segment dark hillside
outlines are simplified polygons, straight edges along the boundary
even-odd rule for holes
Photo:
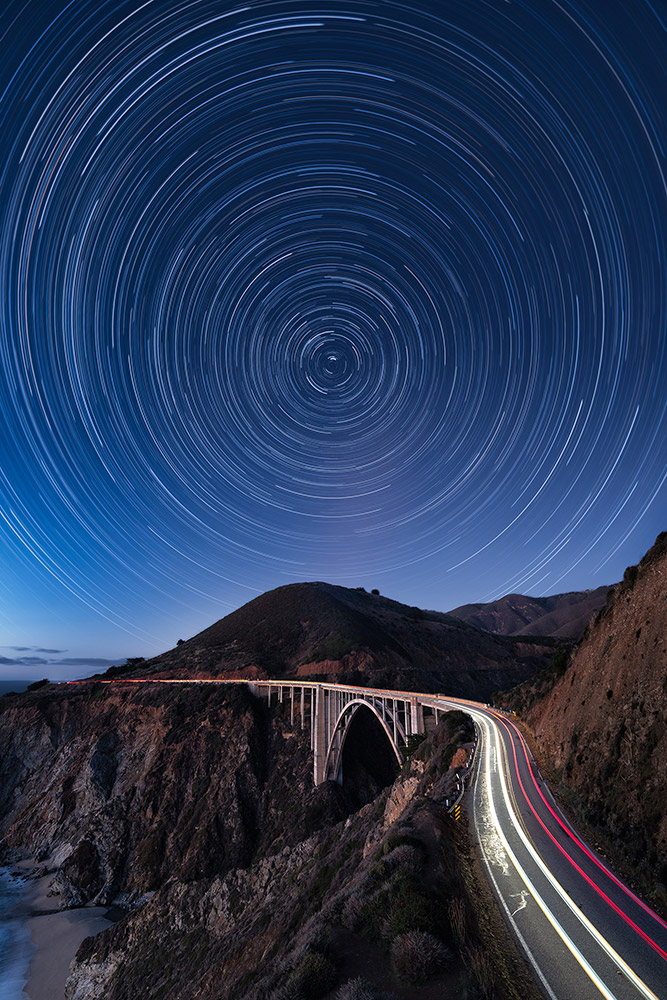
[[[200,633],[142,667],[140,672],[161,676],[321,678],[390,688],[437,690],[486,700],[494,690],[512,686],[550,661],[555,640],[502,637],[483,632],[447,614],[423,610],[363,591],[318,582],[286,585],[262,595]]]

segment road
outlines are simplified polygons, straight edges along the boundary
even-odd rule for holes
[[[469,711],[477,725],[481,736],[473,779],[470,811],[488,875],[506,917],[525,952],[547,996],[554,1000],[628,1000],[667,1000],[667,924],[613,874],[601,857],[581,839],[558,808],[541,776],[522,735],[512,719],[483,706],[456,699],[451,705]]]

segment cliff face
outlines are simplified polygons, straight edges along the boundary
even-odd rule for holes
[[[10,853],[20,851],[49,859],[60,869],[56,881],[63,905],[80,905],[91,900],[105,905],[120,894],[129,901],[175,877],[190,880],[240,867],[267,849],[275,851],[306,836],[314,826],[307,816],[316,812],[322,822],[338,819],[349,811],[333,786],[314,789],[308,734],[294,729],[286,740],[281,725],[271,721],[265,707],[242,688],[86,685],[44,690],[16,698],[0,698],[0,835]]]
[[[471,719],[456,711],[446,716],[394,785],[345,821],[325,827],[300,842],[223,875],[186,882],[171,878],[147,903],[101,935],[85,940],[72,968],[66,994],[67,1000],[123,1000],[135,996],[168,1000],[288,1000],[331,997],[333,988],[359,976],[367,980],[364,996],[400,995],[411,1000],[429,1000],[446,995],[494,995],[500,1000],[527,1000],[535,995],[518,970],[508,968],[508,952],[480,922],[470,884],[462,874],[468,848],[464,826],[454,822],[444,808],[444,796],[453,794],[452,764],[463,765],[472,735]],[[429,982],[400,982],[392,972],[390,953],[397,952],[396,940],[408,932],[428,935],[435,957],[426,972]]]
[[[382,596],[323,583],[290,584],[262,595],[197,635],[141,667],[140,673],[159,676],[316,677],[356,684],[416,690],[440,690],[485,701],[494,690],[515,685],[550,660],[556,640],[527,641],[482,632],[449,615],[409,607]]]
[[[585,635],[567,669],[546,696],[534,704],[527,717],[546,750],[562,773],[563,781],[572,789],[590,823],[610,836],[630,861],[667,885],[667,533],[662,534],[637,567],[631,567]]]

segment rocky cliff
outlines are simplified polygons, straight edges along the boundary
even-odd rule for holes
[[[175,876],[187,880],[223,872],[242,865],[269,849],[275,851],[312,833],[314,815],[324,822],[338,819],[349,811],[334,785],[312,788],[312,762],[307,734],[291,730],[288,739],[272,721],[264,705],[241,687],[119,686],[87,684],[44,688],[28,695],[0,698],[0,833],[6,852],[26,852],[57,866],[62,905],[79,905],[92,900],[106,905],[113,899],[133,900]]]
[[[447,713],[391,786],[382,789],[370,771],[360,778],[364,754],[345,773],[357,774],[356,790],[330,783],[314,788],[308,735],[281,705],[270,708],[242,687],[88,684],[42,689],[0,699],[0,827],[6,861],[27,854],[37,855],[51,871],[60,906],[79,906],[89,901],[126,904],[128,914],[102,934],[84,942],[72,967],[66,993],[68,1000],[195,1000],[324,999],[343,983],[363,977],[367,985],[348,996],[378,997],[389,989],[408,999],[494,990],[499,1000],[516,1000],[534,995],[523,966],[490,918],[484,887],[476,881],[466,831],[449,816],[443,802],[453,792],[455,771],[465,766],[473,734],[470,718],[459,712]]]
[[[442,800],[453,791],[452,771],[464,765],[472,735],[470,720],[458,712],[446,717],[391,787],[345,821],[325,826],[306,839],[223,876],[186,882],[173,878],[142,907],[102,935],[83,943],[68,983],[66,1000],[124,1000],[131,996],[172,1000],[303,1000],[334,997],[334,990],[347,984],[345,996],[373,1000],[401,997],[425,1000],[457,995],[493,995],[499,998],[533,997],[534,991],[519,961],[488,931],[487,914],[479,915],[479,888],[469,870],[470,850],[465,830],[448,816]]]
[[[667,899],[667,533],[663,533],[637,566],[630,567],[587,632],[564,672],[545,696],[536,700],[528,710],[527,719],[591,825],[610,837],[635,868],[644,871]]]

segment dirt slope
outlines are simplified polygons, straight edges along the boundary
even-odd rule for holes
[[[663,533],[637,566],[626,570],[624,581],[613,590],[606,605],[589,628],[570,663],[548,694],[533,705],[527,718],[567,784],[572,789],[588,821],[611,838],[630,862],[667,887],[667,533]]]

